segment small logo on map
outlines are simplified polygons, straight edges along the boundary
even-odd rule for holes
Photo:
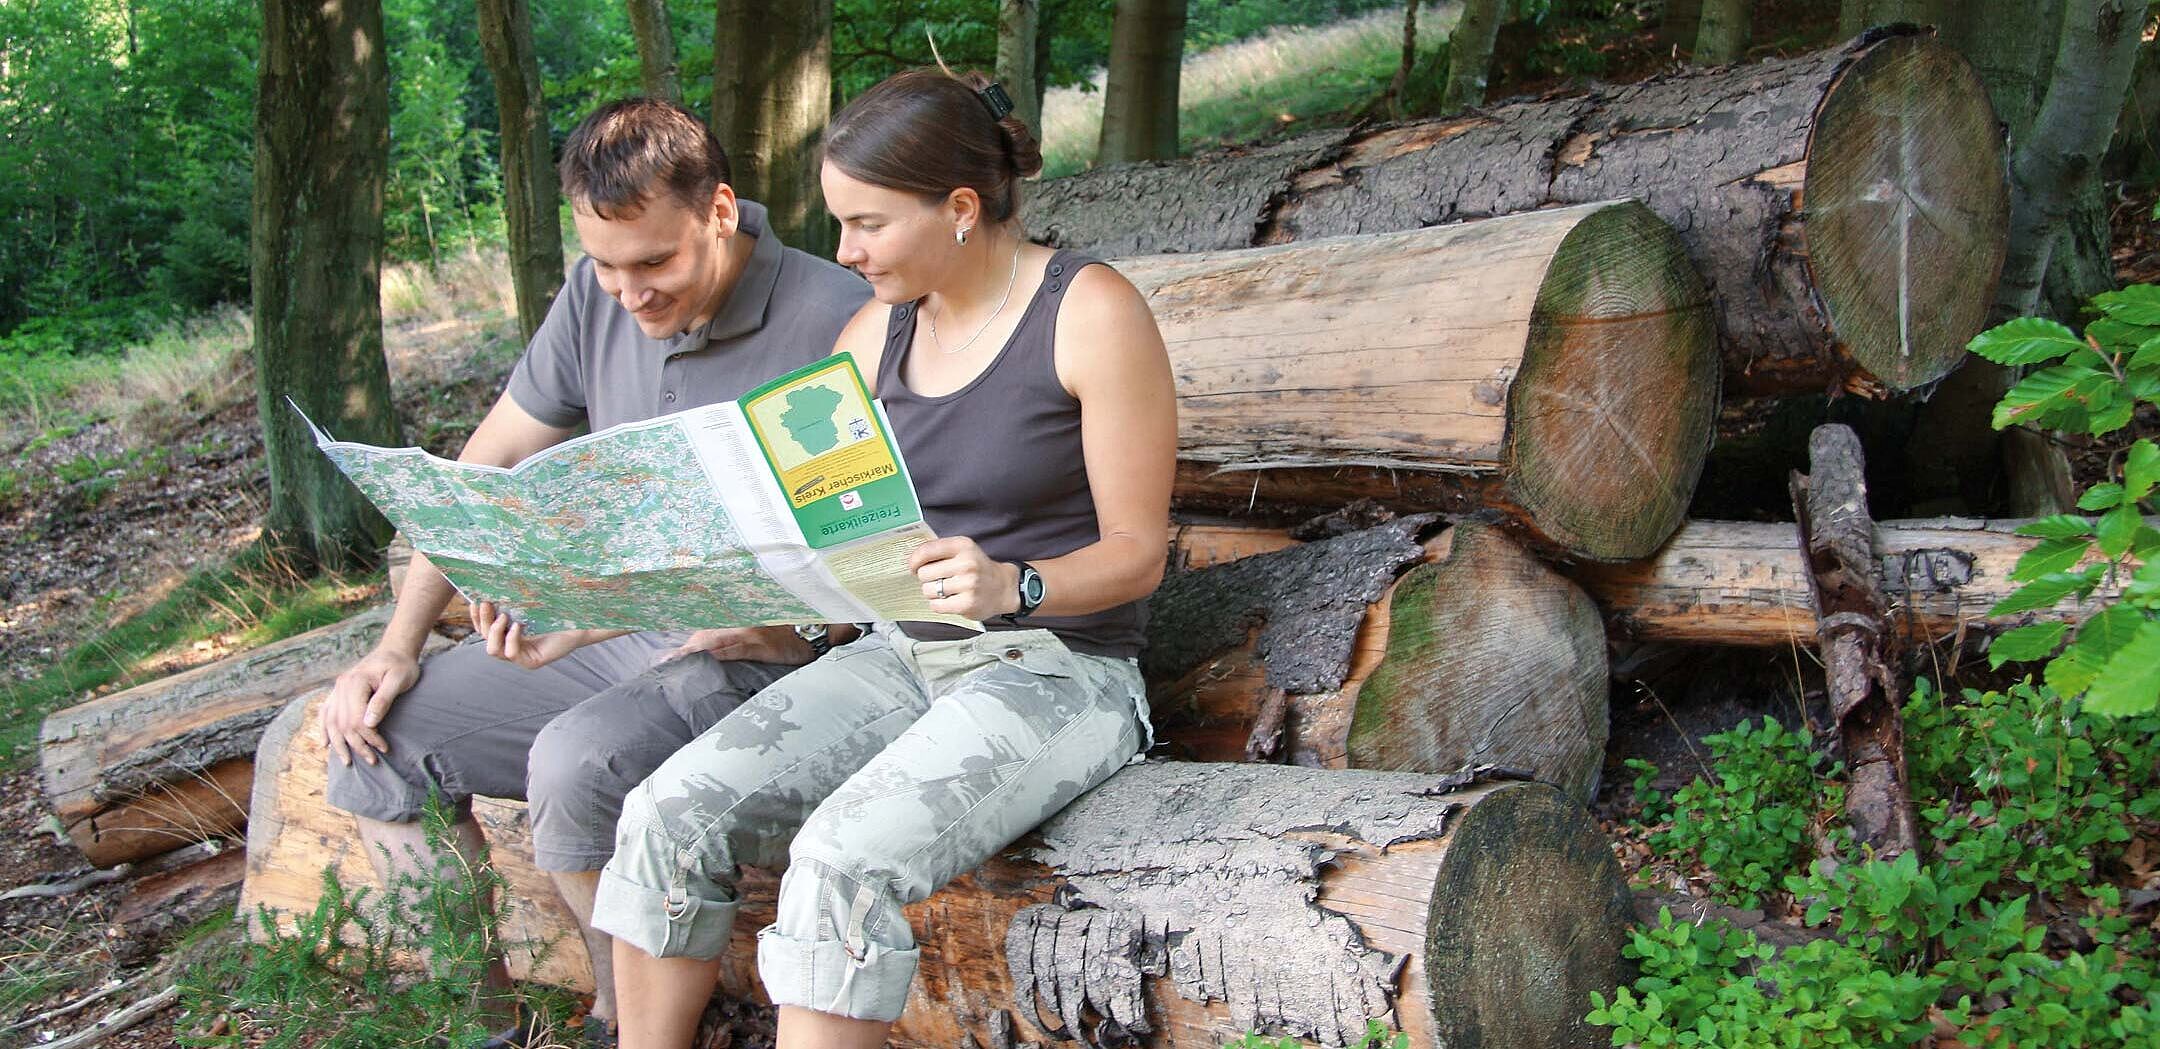
[[[848,423],[848,429],[852,439],[857,440],[864,440],[871,437],[872,431],[868,421],[862,418],[856,418]]]
[[[863,504],[863,500],[858,491],[842,492],[839,498],[842,509],[851,511],[860,508]]]

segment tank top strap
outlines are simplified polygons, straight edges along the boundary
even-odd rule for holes
[[[912,343],[921,299],[888,307],[888,327],[884,349],[881,354],[876,378],[877,388],[882,391],[897,389],[896,379],[904,362],[907,349]]]

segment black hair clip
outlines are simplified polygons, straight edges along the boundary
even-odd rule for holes
[[[1013,102],[999,83],[992,82],[976,93],[990,111],[994,121],[1001,121],[1014,110]]]

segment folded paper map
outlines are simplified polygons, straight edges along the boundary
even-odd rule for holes
[[[416,448],[389,449],[335,440],[309,422],[320,448],[468,599],[494,601],[534,632],[579,628],[660,629],[911,619],[980,625],[931,610],[906,562],[910,550],[932,536],[881,406],[871,398],[851,357],[842,353],[780,377],[739,399],[615,427],[558,444],[508,468],[448,461]]]

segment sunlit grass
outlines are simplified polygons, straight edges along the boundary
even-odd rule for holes
[[[1403,11],[1399,8],[1374,12],[1321,28],[1285,28],[1187,58],[1180,77],[1180,153],[1297,130],[1331,116],[1342,116],[1380,94],[1400,63]],[[1067,175],[1091,165],[1100,131],[1102,75],[1096,75],[1094,90],[1059,88],[1047,92],[1043,108],[1045,176]],[[1451,3],[1420,7],[1417,45],[1422,60],[1442,50],[1458,9]]]

